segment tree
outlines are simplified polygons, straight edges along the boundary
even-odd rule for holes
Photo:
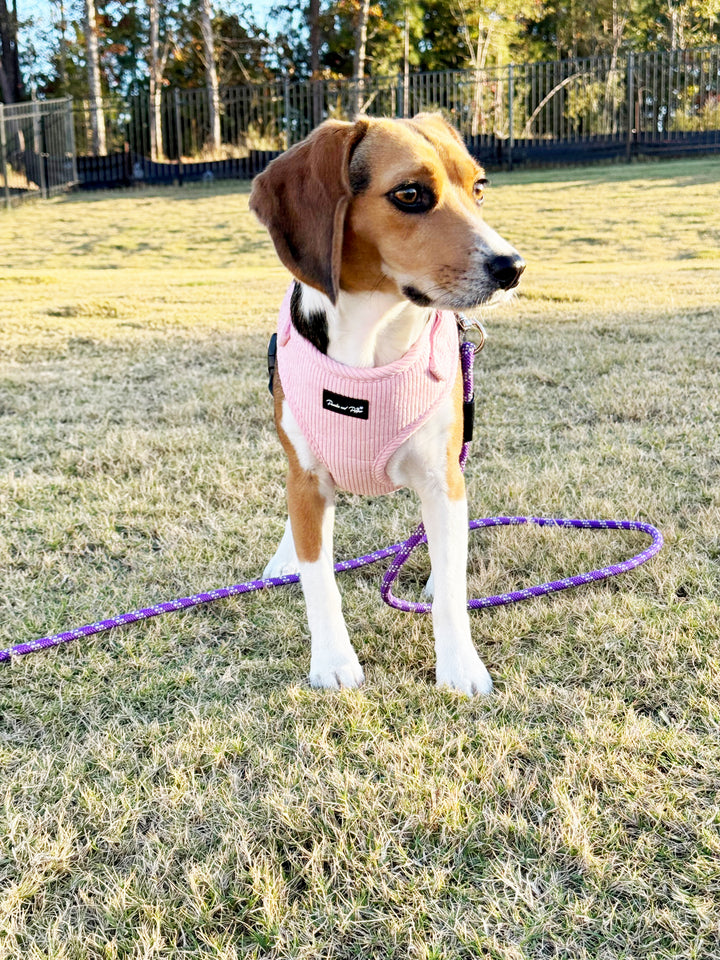
[[[659,9],[657,19],[664,26],[662,42],[672,49],[685,49],[690,46],[704,45],[717,43],[720,33],[720,0],[666,0]]]
[[[367,42],[368,19],[370,8],[370,0],[360,0],[357,13],[357,21],[355,31],[355,45],[353,63],[353,78],[355,82],[354,93],[354,105],[353,114],[357,116],[363,99],[364,87],[363,79],[365,74],[365,66]]]
[[[517,45],[520,34],[523,14],[533,9],[525,0],[489,0],[481,7],[466,0],[455,0],[452,9],[469,66],[473,72],[473,91],[471,133],[474,137],[495,124],[489,119],[493,112],[497,113],[503,100],[502,81],[499,75],[488,82],[488,69],[502,65],[511,60],[513,47]]]
[[[57,23],[57,27],[59,34],[59,46],[57,54],[58,72],[58,76],[60,91],[63,95],[68,95],[69,87],[68,58],[67,23],[64,0],[59,0],[58,5],[58,9],[59,19]]]
[[[200,19],[205,65],[209,115],[209,133],[207,143],[207,148],[211,153],[215,153],[219,150],[221,141],[220,118],[220,105],[218,81],[215,59],[215,45],[213,31],[211,0],[201,0]]]
[[[310,50],[310,65],[312,108],[312,118],[313,126],[317,126],[322,120],[323,101],[321,84],[320,59],[321,32],[320,27],[320,0],[310,0],[308,15]]]
[[[149,44],[148,57],[149,79],[149,117],[151,156],[153,160],[163,159],[164,149],[162,119],[162,91],[163,77],[170,49],[169,43],[166,41],[161,51],[160,42],[160,13],[159,0],[148,0],[149,28]]]
[[[101,85],[98,41],[97,18],[94,0],[85,0],[85,26],[86,58],[90,105],[90,119],[93,156],[106,155],[106,134]]]
[[[321,38],[320,15],[320,0],[310,0],[308,11],[308,19],[310,50],[310,71],[312,78],[320,75],[320,54]]]
[[[8,7],[7,0],[0,0],[0,94],[4,103],[14,103],[24,100],[26,96],[19,61],[18,38],[18,24],[16,0],[12,0],[12,6]]]

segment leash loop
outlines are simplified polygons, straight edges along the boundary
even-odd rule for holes
[[[549,526],[590,529],[639,531],[651,537],[652,543],[646,549],[626,560],[584,573],[501,594],[468,600],[467,607],[471,610],[502,606],[603,580],[632,570],[654,557],[662,548],[664,542],[662,534],[656,527],[640,521],[626,520],[598,520],[513,516],[500,516],[469,521],[469,529],[474,530],[487,527],[533,524],[542,527]],[[410,555],[418,546],[428,542],[422,522],[411,537],[402,544],[384,575],[381,586],[381,598],[390,606],[405,612],[418,613],[430,613],[432,608],[432,603],[406,601],[393,595],[392,586]]]

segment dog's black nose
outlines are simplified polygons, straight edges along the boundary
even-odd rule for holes
[[[488,262],[488,270],[501,289],[508,290],[517,286],[526,265],[524,260],[517,254],[510,255],[501,255],[496,257]]]

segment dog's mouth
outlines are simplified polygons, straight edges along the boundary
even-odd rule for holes
[[[506,290],[500,289],[495,290],[489,297],[478,302],[464,306],[454,307],[455,311],[464,313],[471,317],[482,318],[484,309],[492,309],[512,302],[517,298],[518,292],[516,288]]]
[[[517,283],[506,289],[495,285],[485,284],[475,289],[462,288],[455,290],[436,288],[431,293],[426,293],[413,285],[406,285],[402,287],[402,294],[410,301],[420,307],[469,312],[485,307],[495,307],[513,300],[517,295]]]
[[[483,306],[494,305],[506,302],[514,296],[525,268],[525,261],[514,251],[509,254],[498,255],[482,261],[482,269],[453,278],[450,282],[425,281],[419,285],[411,282],[403,284],[401,288],[404,296],[417,306],[466,311]]]
[[[421,291],[416,287],[412,285],[406,285],[402,287],[402,294],[414,304],[421,307],[430,307],[435,305],[432,298]]]

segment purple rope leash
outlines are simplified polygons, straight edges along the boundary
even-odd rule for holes
[[[502,594],[469,600],[468,609],[481,609],[500,606],[602,580],[631,570],[648,561],[660,551],[664,542],[661,532],[651,524],[628,520],[589,520],[514,516],[469,520],[469,530],[493,526],[522,525],[530,523],[540,526],[554,526],[567,528],[636,530],[651,536],[652,542],[644,551],[622,562],[566,578]],[[431,603],[406,601],[395,597],[391,589],[401,569],[415,548],[428,542],[422,522],[410,537],[400,545],[381,583],[381,597],[385,603],[402,611],[416,613],[429,613],[432,607]],[[471,342],[462,342],[461,349],[464,401],[472,400],[474,391],[473,362],[476,349]],[[459,460],[463,473],[469,452],[469,443],[464,443]]]
[[[468,609],[480,609],[501,606],[587,584],[600,581],[631,570],[648,561],[660,551],[664,542],[661,532],[652,525],[638,521],[624,520],[592,520],[512,516],[469,520],[469,529],[473,530],[485,527],[532,524],[547,526],[611,530],[635,530],[646,534],[652,538],[652,544],[640,553],[624,561],[584,573],[511,592],[469,600]],[[393,594],[391,588],[408,557],[416,547],[428,541],[421,523],[410,538],[403,543],[385,574],[381,586],[381,597],[389,605],[406,612],[427,613],[431,611],[431,603],[416,603],[396,598]]]
[[[467,601],[469,610],[496,607],[598,581],[632,570],[654,557],[663,546],[663,537],[659,530],[650,524],[628,520],[577,520],[514,516],[477,519],[469,521],[469,530],[494,526],[532,524],[548,526],[612,530],[636,530],[652,537],[651,545],[630,559],[585,573],[516,591]],[[290,574],[282,577],[258,579],[161,603],[0,650],[0,662],[9,660],[14,656],[21,656],[167,613],[186,609],[229,597],[299,582],[299,574]],[[380,597],[389,605],[405,612],[428,613],[431,609],[431,603],[414,603],[396,598],[390,590],[402,567],[414,549],[427,541],[422,522],[407,540],[358,557],[336,563],[334,568],[337,573],[356,569],[390,557],[394,558],[383,578]],[[476,349],[472,343],[466,342],[461,345],[461,355],[465,401],[471,400],[473,395],[473,360]],[[465,442],[460,455],[460,467],[464,470],[470,445]]]

